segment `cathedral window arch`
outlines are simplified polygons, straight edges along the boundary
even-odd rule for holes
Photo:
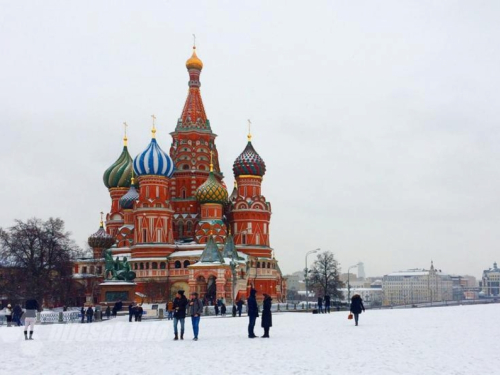
[[[190,232],[188,233],[192,232],[192,222],[188,222],[187,225],[187,232]]]
[[[189,260],[185,260],[183,264],[184,268],[186,268],[190,265],[190,261]]]
[[[181,221],[179,222],[178,223],[178,233],[179,237],[182,237],[184,233],[183,234],[184,225],[183,227],[183,222]]]
[[[181,192],[182,199],[186,199],[186,190],[184,187]]]
[[[143,230],[143,242],[147,242],[147,230],[145,227]]]
[[[166,263],[165,262],[161,262],[160,265],[160,269],[166,269]]]
[[[152,262],[152,269],[158,269],[158,263],[156,262]]]
[[[176,261],[174,265],[175,269],[180,269],[181,267],[181,263],[180,261]]]
[[[136,263],[134,263],[134,269],[137,270],[138,268],[138,264]]]
[[[182,164],[182,169],[185,170],[189,170],[190,168],[188,164],[184,164],[183,166]]]
[[[270,265],[272,264],[268,263],[267,264],[267,268],[270,269]]]
[[[150,268],[150,264],[151,263],[147,262],[145,264],[146,267],[144,267],[148,270]]]
[[[246,234],[242,234],[242,244],[245,245],[247,241],[247,239]]]
[[[260,262],[257,262],[257,264],[256,268],[260,268],[261,265]]]
[[[141,262],[140,265],[140,270],[143,270],[144,268],[144,263]]]

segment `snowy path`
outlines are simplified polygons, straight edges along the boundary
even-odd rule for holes
[[[180,374],[184,375],[225,374],[385,374],[499,374],[497,341],[500,336],[500,304],[421,309],[393,310],[373,310],[361,315],[359,328],[347,320],[345,312],[320,315],[297,313],[274,314],[270,339],[248,339],[246,333],[247,318],[203,318],[200,325],[200,341],[193,342],[190,321],[186,319],[186,340],[174,342],[171,321],[144,321],[140,323],[128,323],[124,317],[98,324],[36,325],[35,341],[24,341],[21,328],[0,328],[0,353],[2,373],[11,375],[48,374]],[[262,334],[259,319],[256,333]]]

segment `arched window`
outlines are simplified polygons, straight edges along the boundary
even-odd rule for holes
[[[140,269],[143,270],[144,268],[144,263],[141,262],[140,265]]]
[[[257,262],[257,267],[255,268],[260,268],[260,262]]]
[[[160,265],[160,269],[166,269],[166,263],[165,262],[161,262]]]
[[[87,274],[87,267],[85,266],[83,267],[82,268],[82,272],[83,274]]]
[[[136,263],[134,263],[134,269],[137,270],[138,268],[138,264]]]
[[[143,242],[147,242],[147,229],[143,229]]]
[[[246,234],[242,234],[242,244],[245,245],[246,243]]]
[[[90,273],[93,274],[95,273],[95,266],[90,266]]]
[[[146,262],[146,269],[149,269],[150,267],[150,263],[148,262]]]
[[[179,237],[182,237],[183,235],[183,224],[182,222],[178,222],[178,233]]]
[[[267,266],[268,269],[270,269],[270,263],[268,263]]]
[[[180,269],[181,267],[181,263],[180,261],[176,261],[175,264],[175,269]]]
[[[181,193],[182,199],[186,199],[186,190],[184,189],[183,188]]]
[[[158,263],[156,262],[152,262],[152,269],[158,269]]]
[[[184,268],[186,268],[190,265],[190,261],[189,260],[185,260],[183,264],[184,266]]]
[[[189,168],[190,168],[188,164],[184,164],[182,167],[183,170],[189,170]]]
[[[191,232],[192,230],[192,222],[188,222],[187,225],[187,232]]]

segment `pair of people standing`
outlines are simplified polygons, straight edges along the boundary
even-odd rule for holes
[[[203,309],[203,303],[198,297],[198,293],[191,293],[190,300],[185,297],[183,290],[179,290],[173,303],[174,315],[173,313],[174,335],[174,340],[179,340],[178,329],[178,324],[180,321],[181,328],[180,335],[180,339],[184,340],[185,320],[186,315],[190,315],[192,323],[194,337],[193,340],[198,341],[199,325]]]
[[[256,320],[259,316],[259,311],[256,296],[257,291],[253,287],[250,291],[250,295],[247,301],[248,313],[249,320],[248,331],[248,338],[256,338],[254,331]],[[267,293],[263,293],[264,297],[263,306],[261,327],[264,328],[264,334],[261,338],[269,338],[269,331],[272,326],[272,315],[271,311],[272,303],[272,299]]]

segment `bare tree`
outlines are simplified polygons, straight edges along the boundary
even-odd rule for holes
[[[12,271],[8,280],[4,280],[3,285],[4,293],[15,300],[24,299],[31,296],[49,303],[64,303],[72,292],[71,285],[71,278],[72,274],[71,263],[74,258],[81,254],[81,251],[70,238],[70,233],[65,232],[63,219],[51,218],[46,221],[34,218],[26,221],[16,220],[15,225],[5,230],[0,227],[0,260],[4,267],[9,267]]]
[[[339,290],[343,285],[339,278],[340,272],[340,266],[333,253],[329,251],[318,254],[317,258],[312,267],[310,272],[311,274],[310,280],[312,288],[324,296],[329,294],[332,299],[337,298],[341,298],[342,294]]]

